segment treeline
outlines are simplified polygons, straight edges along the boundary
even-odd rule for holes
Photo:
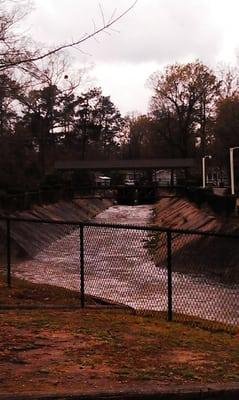
[[[26,189],[36,189],[44,180],[56,161],[65,160],[128,158],[191,157],[201,159],[206,153],[211,155],[214,166],[223,171],[228,171],[229,148],[239,146],[239,71],[235,68],[226,68],[216,72],[199,61],[190,63],[169,65],[162,71],[156,72],[149,77],[148,86],[153,90],[148,113],[144,115],[129,115],[123,117],[109,96],[103,95],[101,88],[84,89],[82,84],[83,72],[73,72],[67,61],[68,55],[53,51],[47,58],[37,60],[37,49],[33,52],[31,43],[13,30],[19,18],[19,9],[12,9],[8,13],[4,7],[10,0],[0,0],[1,11],[0,16],[0,187],[4,191],[12,187]]]
[[[101,23],[94,22],[94,29],[87,34],[80,33],[74,41],[57,45],[53,48],[37,45],[32,39],[24,34],[27,30],[24,24],[25,18],[31,9],[31,2],[27,0],[0,0],[0,190],[6,191],[12,188],[27,189],[37,188],[44,181],[46,174],[50,171],[56,160],[69,159],[102,158],[116,156],[125,121],[111,100],[109,96],[104,96],[100,88],[94,88],[86,89],[82,82],[85,74],[82,70],[74,71],[69,57],[65,50],[77,46],[107,30],[130,11],[137,2],[133,2],[120,14],[115,11],[109,19],[101,13]]]
[[[31,187],[44,179],[45,175],[50,172],[56,160],[83,160],[89,158],[101,158],[110,157],[117,154],[117,142],[122,132],[125,122],[120,113],[108,96],[104,96],[99,88],[90,89],[78,95],[71,89],[64,90],[55,84],[50,83],[44,85],[39,89],[31,89],[27,91],[7,74],[1,74],[0,79],[0,87],[6,90],[0,90],[0,183],[5,186],[14,182],[15,186],[27,185]]]
[[[37,82],[39,89],[29,84],[26,88],[12,75],[6,71],[0,75],[0,178],[2,186],[13,185],[33,185],[42,180],[57,160],[73,160],[123,158],[194,157],[200,158],[206,154],[212,155],[214,165],[226,171],[228,167],[229,147],[239,146],[239,99],[237,71],[226,71],[220,79],[209,67],[197,61],[193,63],[169,65],[162,73],[156,72],[148,79],[153,92],[148,115],[134,115],[123,117],[108,95],[104,96],[100,88],[92,88],[79,94],[79,85],[68,84],[68,76],[63,76],[67,88],[52,82],[57,79],[51,73],[50,69],[44,69],[45,82]],[[51,69],[54,65],[54,60],[51,60]]]
[[[229,68],[222,70],[217,74],[207,66],[198,61],[185,64],[175,64],[167,66],[163,72],[156,72],[149,78],[148,83],[153,93],[150,103],[150,109],[148,115],[140,115],[130,119],[130,125],[129,140],[127,146],[129,155],[135,157],[201,157],[208,153],[214,156],[215,164],[219,167],[225,167],[230,147],[239,145],[239,71],[235,68]]]

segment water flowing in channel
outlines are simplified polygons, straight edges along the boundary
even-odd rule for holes
[[[146,244],[149,239],[148,232],[126,229],[111,229],[99,227],[84,227],[84,236],[85,282],[85,292],[103,299],[127,305],[136,309],[160,310],[167,311],[167,273],[166,264],[156,266]],[[239,290],[238,285],[227,286],[204,277],[181,273],[173,271],[173,310],[182,313],[219,321],[239,324],[239,312],[238,308]],[[80,284],[80,241],[79,228],[55,241],[45,249],[39,252],[33,260],[21,263],[15,266],[15,275],[40,283],[47,283],[72,289],[79,290]],[[141,206],[114,206],[104,211],[95,218],[95,222],[140,225],[148,224],[152,215],[152,207],[147,205]]]

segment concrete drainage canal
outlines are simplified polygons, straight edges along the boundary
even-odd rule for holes
[[[150,246],[154,238],[153,234],[148,230],[127,227],[123,229],[104,226],[84,226],[84,273],[85,293],[109,301],[126,305],[138,310],[166,311],[168,306],[168,272],[167,267],[168,259],[166,237],[166,233],[162,233],[161,238],[162,245],[161,258],[156,263]],[[233,325],[237,325],[239,320],[238,300],[239,296],[239,285],[228,280],[223,282],[207,275],[201,269],[188,273],[177,271],[177,261],[172,251],[172,294],[172,309],[174,313],[188,315]],[[79,230],[80,229],[62,225],[58,228],[64,232],[47,247],[36,250],[33,259],[14,264],[12,271],[14,275],[37,283],[46,283],[75,290],[79,290],[81,286],[80,275],[80,248],[81,244]],[[149,225],[152,213],[152,207],[147,205],[141,206],[113,206],[102,212],[93,220],[100,224],[106,224]]]

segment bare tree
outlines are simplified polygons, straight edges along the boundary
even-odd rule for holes
[[[221,99],[227,98],[235,96],[238,96],[239,92],[239,70],[238,66],[223,65],[219,65],[217,73],[221,83]]]
[[[177,146],[181,153],[181,157],[188,157],[191,153],[196,139],[200,139],[200,148],[202,153],[206,152],[206,147],[209,140],[209,124],[214,108],[215,102],[219,95],[221,82],[220,84],[212,70],[205,65],[198,61],[191,63],[170,65],[166,68],[164,73],[157,72],[152,75],[149,82],[154,92],[151,102],[151,114],[158,120],[165,121],[160,130],[162,135],[168,142],[170,146]]]
[[[138,0],[134,0],[129,7],[119,14],[116,14],[116,9],[108,19],[105,17],[101,7],[101,13],[102,21],[99,27],[96,27],[95,23],[93,23],[92,31],[84,34],[75,40],[44,51],[39,49],[33,50],[33,44],[29,42],[29,38],[24,37],[18,33],[15,27],[18,23],[26,14],[29,7],[25,0],[18,1],[17,5],[14,0],[0,0],[0,72],[12,68],[19,67],[26,68],[33,63],[46,58],[63,50],[77,46],[78,46],[103,32],[107,32],[120,20],[134,8]]]

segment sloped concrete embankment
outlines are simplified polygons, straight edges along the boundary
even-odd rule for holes
[[[11,247],[13,257],[33,257],[40,251],[48,246],[56,240],[72,232],[77,227],[73,225],[65,225],[45,223],[40,223],[11,221]],[[111,200],[98,198],[83,198],[81,199],[77,199],[72,202],[66,202],[64,201],[49,205],[41,206],[36,206],[30,210],[27,211],[14,213],[12,216],[22,218],[28,218],[40,220],[63,221],[78,221],[83,222],[89,220],[108,207],[112,204]],[[6,223],[2,220],[0,223],[1,249],[2,257],[6,252]]]
[[[173,269],[177,271],[193,273],[197,273],[215,278],[225,283],[239,283],[239,239],[229,238],[222,238],[210,236],[203,236],[195,234],[190,235],[184,234],[173,234],[172,248],[173,252]],[[239,228],[238,223],[231,219],[226,220],[213,215],[213,213],[205,209],[200,209],[195,205],[184,199],[171,197],[162,199],[154,206],[154,223],[159,226],[177,229],[208,231],[237,235],[239,236]],[[155,241],[155,247],[153,253],[158,264],[165,262],[165,251],[166,241],[165,236],[159,234]]]

